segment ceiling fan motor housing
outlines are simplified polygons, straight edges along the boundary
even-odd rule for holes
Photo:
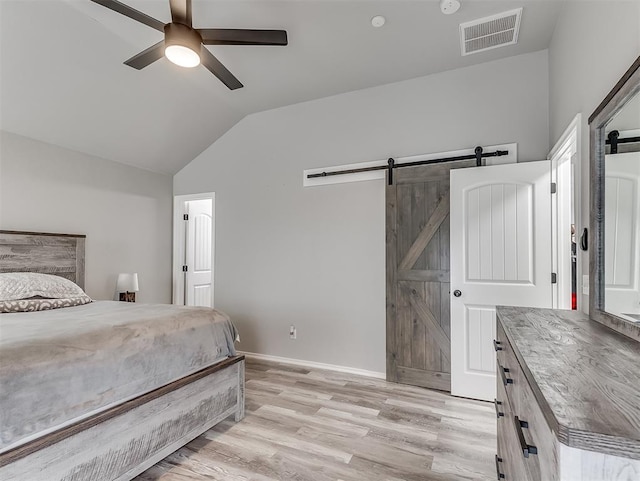
[[[199,54],[202,43],[202,37],[197,31],[190,27],[179,23],[169,23],[164,26],[165,40],[165,48],[174,45],[186,47]]]

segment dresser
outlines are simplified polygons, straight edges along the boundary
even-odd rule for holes
[[[495,347],[497,359],[497,395],[495,402],[498,430],[498,451],[495,458],[497,479],[508,481],[640,481],[640,343],[589,319],[586,315],[573,311],[498,306]]]

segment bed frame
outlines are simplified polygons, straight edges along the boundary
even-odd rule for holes
[[[238,421],[244,417],[244,356],[235,356],[183,378],[0,454],[0,479],[32,481],[123,481],[130,480],[182,446],[231,415]],[[0,230],[0,272],[38,272],[58,275],[72,280],[84,289],[84,258],[85,236]]]

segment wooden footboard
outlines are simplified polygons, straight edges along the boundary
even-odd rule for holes
[[[0,479],[32,481],[70,481],[87,480],[96,481],[129,480],[232,414],[237,422],[244,417],[244,356],[235,356],[170,384],[0,455]]]

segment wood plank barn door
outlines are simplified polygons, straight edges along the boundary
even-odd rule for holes
[[[387,380],[446,391],[450,391],[451,382],[450,377],[450,303],[449,294],[450,282],[449,173],[452,168],[475,166],[475,161],[470,161],[401,168],[394,171],[394,183],[386,186],[386,273],[387,319],[386,323],[387,349]]]

